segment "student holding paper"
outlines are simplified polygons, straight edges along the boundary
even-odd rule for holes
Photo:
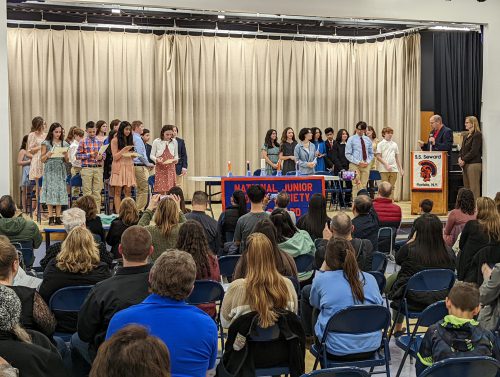
[[[44,169],[44,173],[41,192],[41,197],[40,201],[47,204],[49,216],[49,225],[62,225],[61,217],[61,205],[68,205],[68,196],[66,184],[66,168],[64,163],[68,161],[68,149],[69,145],[64,141],[64,130],[60,123],[53,123],[50,127],[46,138],[41,147],[41,161],[45,164]],[[53,211],[55,206],[55,218]]]
[[[160,137],[153,141],[150,157],[156,164],[154,193],[166,194],[172,187],[176,186],[176,172],[175,168],[179,158],[177,141],[174,137],[173,125],[166,125],[161,128]]]
[[[132,127],[130,123],[126,121],[121,121],[116,137],[111,140],[111,149],[113,157],[112,167],[111,171],[110,184],[113,188],[114,192],[114,200],[113,198],[115,213],[119,213],[121,202],[122,187],[126,198],[131,196],[131,188],[136,185],[136,181],[133,158],[136,156],[133,152],[134,144],[132,133]]]
[[[316,127],[312,127],[311,131],[313,135],[312,141],[315,146],[316,150],[315,155],[317,160],[317,164],[314,171],[325,171],[326,169],[325,161],[326,151],[326,147],[325,143],[322,138],[322,131]]]

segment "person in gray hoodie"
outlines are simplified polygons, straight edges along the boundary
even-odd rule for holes
[[[19,216],[15,216],[17,208],[13,199],[10,195],[5,195],[0,198],[0,235],[3,235],[9,238],[10,242],[24,242],[31,241],[34,250],[42,244],[42,236],[37,225],[34,221],[25,218],[21,215]]]
[[[493,266],[489,266],[488,264],[483,264],[482,271],[484,280],[483,283],[479,289],[482,308],[479,314],[478,319],[479,323],[485,328],[491,331],[495,331],[499,327],[500,313],[500,263],[498,263]]]

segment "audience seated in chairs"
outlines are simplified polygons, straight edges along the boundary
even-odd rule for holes
[[[93,234],[99,237],[101,242],[105,242],[105,234],[101,220],[98,215],[99,211],[98,211],[95,199],[90,195],[84,195],[76,200],[73,207],[82,209],[86,215],[86,226],[91,232]]]
[[[232,195],[230,199],[231,205],[223,212],[221,214],[218,221],[218,231],[221,247],[227,242],[232,242],[234,238],[234,235],[238,219],[247,213],[246,197],[244,192],[240,190],[235,190]]]
[[[277,230],[273,223],[268,219],[264,219],[257,222],[253,230],[254,233],[259,233],[263,234],[268,238],[272,245],[273,257],[277,271],[284,277],[292,277],[297,278],[297,270],[295,262],[292,256],[280,249],[277,243]],[[247,274],[248,266],[247,249],[243,251],[243,252],[235,268],[233,279],[238,279],[245,278]]]
[[[401,223],[402,217],[402,212],[401,207],[394,203],[391,197],[392,192],[393,188],[390,183],[383,181],[378,186],[378,195],[373,201],[373,207],[377,215],[379,222],[379,227],[389,227],[397,229]]]
[[[482,284],[482,279],[481,268],[483,263],[495,264],[500,261],[500,221],[500,217],[495,204],[491,198],[481,197],[476,200],[477,210],[477,219],[467,222],[461,234],[459,244],[460,251],[458,255],[457,266],[457,279],[463,281],[474,282],[479,285]]]
[[[180,198],[174,195],[161,199],[161,196],[157,194],[152,197],[138,224],[144,227],[151,234],[154,251],[151,257],[154,262],[165,250],[174,248],[177,242],[178,234],[181,224],[185,222],[186,218],[180,209]],[[155,224],[150,226],[151,219]]]
[[[85,213],[82,209],[76,208],[71,208],[62,212],[62,221],[67,235],[73,229],[77,227],[85,227],[86,219]],[[40,266],[45,270],[47,266],[61,251],[62,244],[60,241],[49,246],[44,257],[40,260]],[[105,262],[111,269],[113,261],[113,256],[107,251],[105,243],[97,240],[96,236],[94,234],[94,239],[98,245],[100,261]]]
[[[352,209],[354,216],[352,223],[354,229],[352,233],[354,238],[366,239],[370,240],[375,251],[378,250],[378,239],[379,223],[377,215],[373,208],[372,201],[366,192],[367,191],[361,191],[354,200]]]
[[[353,305],[362,304],[383,305],[384,302],[379,291],[378,285],[374,277],[368,273],[360,271],[357,264],[354,249],[349,241],[339,238],[332,238],[328,243],[324,262],[319,272],[315,275],[312,285],[310,297],[310,302],[312,306],[320,310],[314,329],[317,338],[322,339],[328,320],[340,310]],[[383,335],[379,332],[368,334],[328,334],[326,345],[329,357],[334,360],[345,361],[364,359],[371,356],[380,346]]]
[[[111,252],[114,258],[118,259],[121,257],[118,251],[118,247],[120,243],[123,232],[127,229],[132,226],[137,225],[139,218],[139,212],[136,205],[135,201],[131,198],[126,197],[122,201],[120,207],[119,213],[119,217],[114,219],[111,223],[109,230],[106,237],[106,243],[111,246]]]
[[[213,254],[208,245],[205,231],[200,223],[194,220],[187,220],[180,228],[176,248],[187,252],[192,255],[195,262],[197,271],[196,276],[196,280],[211,280],[220,282],[220,274],[218,261],[216,255]],[[200,304],[198,307],[214,318],[216,314],[216,303]]]
[[[205,192],[201,191],[197,191],[193,194],[192,203],[192,211],[185,215],[187,220],[194,220],[199,222],[202,226],[205,232],[209,248],[216,254],[218,249],[217,234],[217,221],[213,218],[205,213],[207,207],[208,201],[208,196]]]
[[[332,219],[330,223],[330,227],[325,227],[322,240],[316,240],[315,266],[317,270],[322,266],[325,258],[326,248],[328,241],[332,238],[342,238],[348,240],[351,244],[355,252],[356,257],[359,269],[367,272],[372,270],[373,248],[372,243],[367,239],[352,238],[353,227],[351,218],[344,212],[338,212]]]
[[[304,230],[297,229],[293,223],[286,209],[276,208],[271,214],[270,219],[276,228],[277,232],[277,240],[279,248],[294,258],[305,254],[314,255],[316,248],[308,232]],[[312,277],[314,271],[306,271],[304,272],[299,272],[298,277],[301,282],[306,281]]]
[[[66,239],[62,242],[61,251],[56,257],[49,262],[44,272],[42,284],[40,285],[39,292],[46,302],[49,303],[50,297],[58,290],[65,287],[83,285],[93,285],[110,277],[111,275],[107,264],[100,261],[99,252],[97,245],[90,231],[83,227],[76,227],[70,231]],[[56,318],[58,322],[57,331],[64,332],[76,332],[77,318],[74,313],[61,313],[56,314]]]
[[[0,285],[0,355],[13,367],[19,370],[21,376],[54,377],[67,377],[68,373],[59,354],[56,349],[45,335],[35,331],[26,330],[20,326],[22,307],[21,302],[19,298],[13,290],[3,285]]]
[[[214,375],[211,371],[215,366],[218,344],[217,326],[213,319],[195,306],[188,305],[185,301],[193,289],[196,276],[196,265],[191,255],[183,251],[177,250],[170,250],[159,256],[152,268],[150,274],[151,294],[141,303],[130,307],[115,314],[111,320],[106,336],[107,341],[118,331],[129,324],[136,324],[146,326],[152,335],[161,339],[171,351],[171,368],[173,377]]]
[[[0,236],[0,285],[6,285],[14,291],[21,301],[22,309],[20,323],[24,328],[41,332],[50,338],[55,331],[56,323],[55,317],[48,307],[46,303],[36,290],[37,289],[21,286],[13,286],[13,282],[19,268],[19,259],[17,251],[5,236]]]
[[[419,222],[421,221],[422,214],[431,213],[433,208],[433,201],[429,199],[422,199],[419,204],[420,212],[420,216],[414,220],[412,225],[407,239],[405,240],[397,240],[395,243],[395,248],[396,252],[405,244],[410,240],[413,238],[415,230],[415,225]]]
[[[160,339],[155,336],[151,335],[145,327],[136,325],[129,325],[118,331],[108,340],[100,348],[90,373],[90,377],[170,377],[170,356],[169,351],[165,344]]]
[[[180,199],[180,207],[181,211],[185,214],[189,213],[192,211],[190,209],[186,207],[184,195],[182,188],[178,186],[174,186],[168,191],[168,195],[177,195]]]
[[[285,191],[282,191],[277,194],[275,201],[275,209],[277,208],[287,210],[288,213],[294,225],[296,224],[297,220],[296,221],[296,216],[294,212],[287,209],[288,206],[290,202],[290,198],[289,194]]]
[[[480,293],[480,300],[482,307],[479,315],[478,320],[483,327],[491,331],[500,331],[499,325],[500,315],[500,263],[497,263],[492,269],[486,262],[482,267],[483,278],[484,280],[479,289]]]
[[[454,209],[448,214],[448,218],[443,232],[446,245],[452,248],[466,224],[468,221],[476,219],[475,202],[474,195],[472,191],[466,188],[460,188],[458,192]]]
[[[37,225],[33,220],[27,219],[21,214],[15,217],[17,210],[15,203],[13,199],[10,195],[5,195],[0,198],[0,234],[5,236],[12,242],[32,242],[33,249],[37,249],[42,243],[42,236]]]
[[[77,351],[87,364],[83,366],[89,369],[98,349],[105,338],[109,323],[115,313],[132,305],[142,302],[149,295],[149,274],[152,265],[147,261],[153,250],[150,234],[142,227],[135,225],[128,228],[123,232],[118,250],[123,259],[123,266],[118,268],[114,276],[96,284],[87,297],[78,314],[78,334],[74,334],[71,340],[71,345],[73,352]],[[123,208],[125,201],[123,201],[120,210]]]
[[[451,249],[445,245],[442,235],[442,224],[440,220],[436,215],[428,214],[423,214],[416,225],[413,239],[401,248],[396,255],[396,263],[401,266],[400,271],[390,276],[387,280],[386,291],[389,299],[393,301],[390,307],[397,308],[401,299],[402,299],[409,279],[418,272],[429,269],[449,269],[454,271],[455,267],[455,256]],[[410,295],[408,298],[408,305],[410,310],[421,311],[434,302],[444,299],[445,293],[439,292],[435,294],[430,294]],[[394,335],[398,336],[404,332],[402,325],[404,318],[401,314],[392,319],[397,322],[394,329]]]
[[[318,238],[322,238],[322,233],[324,228],[327,223],[329,223],[330,219],[327,215],[326,209],[327,207],[326,198],[321,194],[317,193],[312,195],[310,201],[309,200],[308,212],[302,216],[297,222],[297,228],[307,231],[313,241]]]
[[[486,356],[500,358],[500,353],[493,334],[484,328],[474,319],[480,311],[479,293],[477,288],[473,283],[457,282],[450,291],[446,300],[446,306],[449,313],[444,319],[429,327],[420,345],[416,367],[417,376],[421,374],[426,367],[430,367],[435,363],[450,358],[477,356]]]

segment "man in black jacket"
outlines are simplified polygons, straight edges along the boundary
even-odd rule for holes
[[[372,201],[367,194],[361,193],[354,199],[353,208],[353,213],[355,216],[352,221],[352,225],[354,226],[353,237],[364,239],[369,239],[372,243],[374,249],[378,251],[378,240],[379,222],[378,217],[373,208]]]
[[[72,355],[79,354],[78,360],[84,359],[89,370],[98,348],[105,339],[107,329],[110,321],[115,313],[143,301],[149,295],[149,273],[152,265],[147,262],[153,251],[151,236],[147,230],[140,226],[132,226],[125,230],[122,236],[119,251],[123,258],[123,267],[118,268],[114,276],[97,284],[89,293],[78,315],[78,333],[74,334],[71,340]]]
[[[431,131],[431,135],[430,135],[427,143],[420,141],[418,142],[423,151],[446,151],[449,156],[452,149],[453,141],[453,133],[451,129],[447,127],[442,123],[442,119],[440,115],[433,115],[430,119]]]
[[[178,146],[178,162],[176,165],[176,173],[177,177],[176,178],[177,186],[182,186],[183,181],[183,177],[187,174],[188,162],[188,158],[185,144],[184,140],[178,137],[178,127],[173,125],[173,136],[177,142]]]

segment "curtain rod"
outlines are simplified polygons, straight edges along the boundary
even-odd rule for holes
[[[194,28],[149,26],[133,25],[104,24],[94,23],[70,23],[58,22],[36,21],[12,20],[7,20],[8,24],[18,25],[43,26],[55,26],[64,28],[69,27],[102,29],[127,30],[134,30],[174,32],[191,32],[203,34],[226,35],[254,36],[281,37],[290,38],[326,40],[362,41],[375,40],[382,38],[392,37],[414,33],[424,29],[428,29],[428,26],[417,27],[369,36],[349,36],[327,35],[302,34],[262,32],[244,31],[221,29],[206,29]]]

